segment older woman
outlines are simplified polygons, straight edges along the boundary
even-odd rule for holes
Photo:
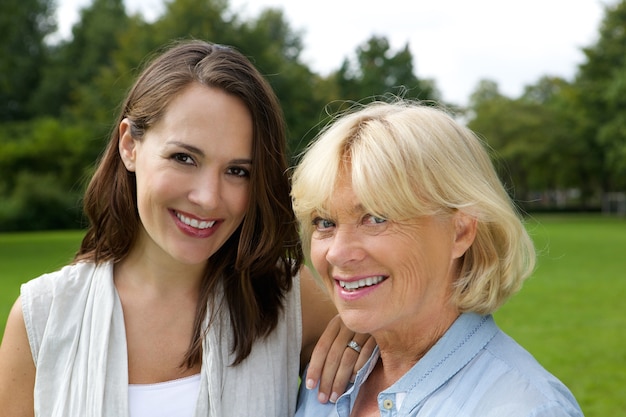
[[[519,289],[534,268],[535,256],[533,245],[480,140],[440,109],[399,101],[393,104],[376,103],[338,118],[309,149],[295,171],[292,193],[296,214],[302,227],[305,250],[336,306],[344,323],[355,332],[370,333],[378,345],[368,362],[358,373],[353,386],[333,404],[319,404],[314,384],[308,381],[300,396],[297,416],[337,415],[342,416],[579,416],[583,415],[572,393],[518,344],[498,328],[491,314]],[[359,348],[352,342],[347,348]]]

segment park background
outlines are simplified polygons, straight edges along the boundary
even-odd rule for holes
[[[68,38],[52,40],[56,29],[54,0],[3,0],[0,4],[0,130],[0,330],[22,282],[69,262],[78,245],[85,225],[79,198],[107,139],[120,102],[147,57],[172,40],[192,37],[232,45],[251,58],[275,89],[285,111],[292,161],[334,113],[346,108],[351,101],[364,102],[396,96],[442,104],[486,140],[503,181],[527,218],[527,225],[539,251],[539,266],[520,294],[495,315],[498,323],[571,388],[588,417],[626,415],[626,313],[623,301],[626,288],[626,0],[607,4],[595,41],[583,48],[584,57],[571,79],[545,75],[525,87],[522,94],[513,97],[502,93],[494,80],[480,80],[465,104],[444,101],[433,78],[420,77],[409,45],[394,49],[385,34],[370,35],[331,72],[319,75],[304,62],[302,36],[280,9],[268,8],[253,16],[238,15],[225,0],[171,0],[165,4],[162,14],[148,21],[140,14],[128,13],[122,0],[94,0],[83,9]]]

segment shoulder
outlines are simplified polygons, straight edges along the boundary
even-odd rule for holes
[[[80,306],[81,300],[85,299],[92,282],[93,272],[101,267],[89,262],[82,262],[66,266],[57,271],[45,274],[22,285],[20,296],[24,320],[30,343],[34,353],[38,351],[45,330],[50,319],[80,320],[80,316],[75,315],[72,309]],[[107,264],[103,264],[101,268],[106,268]]]
[[[42,295],[53,296],[56,292],[84,285],[87,279],[92,275],[91,273],[96,268],[95,264],[88,262],[79,262],[79,263],[68,265],[54,272],[44,274],[27,282],[21,286],[21,292],[36,295]],[[54,291],[53,295],[49,291]]]
[[[21,299],[18,298],[9,314],[0,348],[0,403],[3,409],[9,415],[32,415],[33,407],[33,394],[35,377],[34,356],[28,340],[21,308]]]
[[[478,357],[474,367],[482,369],[480,379],[476,383],[482,386],[482,394],[485,400],[484,404],[489,404],[493,407],[512,407],[519,413],[513,415],[562,416],[583,416],[580,408],[570,390],[557,378],[546,369],[526,350],[513,339],[500,330],[486,346],[483,354]]]
[[[21,286],[22,305],[28,307],[37,305],[38,307],[49,306],[57,297],[66,298],[71,300],[76,294],[84,290],[84,288],[89,286],[93,272],[98,267],[94,264],[89,262],[82,262],[68,265],[57,271],[39,276],[39,277],[29,281]]]

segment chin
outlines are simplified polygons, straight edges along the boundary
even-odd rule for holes
[[[195,254],[188,251],[188,252],[172,254],[172,258],[178,262],[184,265],[190,266],[196,266],[201,264],[205,264],[208,260],[209,256],[204,252]]]
[[[346,327],[347,327],[352,331],[358,333],[371,333],[372,323],[368,316],[358,313],[348,312],[346,313],[340,313],[340,316]]]

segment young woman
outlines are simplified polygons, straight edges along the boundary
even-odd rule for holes
[[[319,296],[308,272],[302,266],[302,254],[289,194],[283,120],[278,100],[259,72],[239,53],[230,48],[198,41],[176,43],[147,66],[126,97],[107,147],[85,194],[84,205],[91,224],[72,265],[23,285],[21,295],[10,314],[0,352],[0,409],[8,416],[133,416],[288,416],[294,413],[299,372],[329,320],[336,314],[333,305]],[[339,350],[323,375],[338,375],[333,387],[348,380],[357,356],[344,348],[354,335],[334,324],[325,345]]]

